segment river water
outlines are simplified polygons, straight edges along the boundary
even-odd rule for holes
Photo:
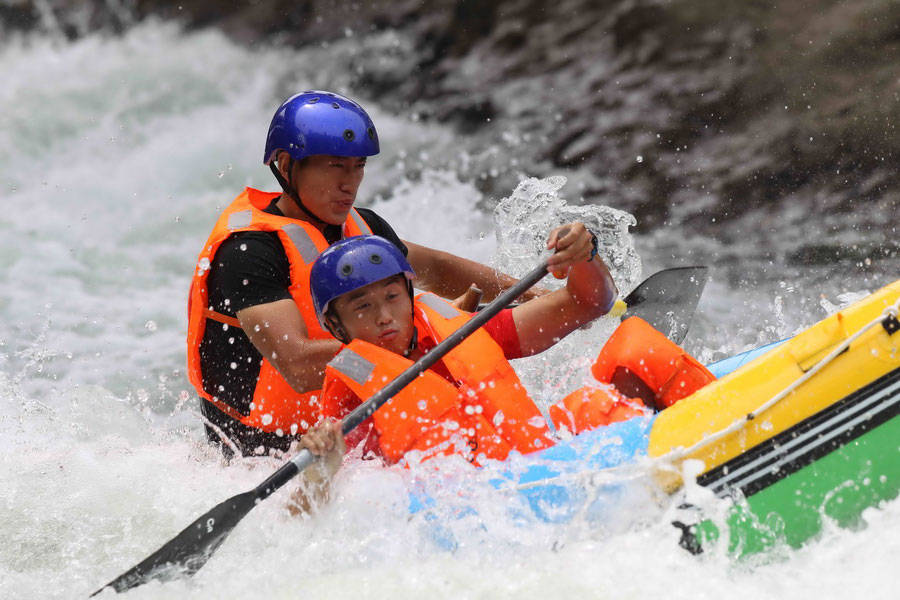
[[[0,194],[7,209],[0,217],[0,493],[0,598],[81,598],[141,559],[221,499],[257,485],[279,464],[266,458],[227,466],[204,444],[196,404],[184,373],[185,302],[194,260],[218,212],[246,185],[274,190],[274,180],[260,163],[265,129],[277,102],[296,90],[330,85],[328,51],[247,50],[214,33],[184,34],[172,25],[150,22],[117,37],[94,35],[69,43],[45,35],[0,41]],[[503,498],[482,497],[479,511],[498,516],[486,527],[458,530],[456,550],[442,548],[421,518],[409,518],[404,473],[355,465],[338,477],[335,501],[308,520],[288,517],[281,492],[249,514],[205,568],[189,581],[145,585],[130,593],[136,598],[426,597],[430,598],[557,597],[629,598],[892,597],[900,511],[898,501],[867,513],[864,531],[826,530],[821,539],[798,551],[780,551],[756,561],[735,562],[718,550],[696,559],[680,549],[665,506],[656,512],[623,509],[602,523],[523,527],[502,516]],[[562,179],[523,181],[502,206],[519,206],[495,216],[490,210],[501,198],[486,198],[451,165],[466,164],[468,152],[452,132],[366,103],[378,126],[384,151],[370,162],[359,198],[393,223],[400,236],[524,274],[537,258],[530,249],[554,220],[548,208],[591,220],[604,231],[606,254],[624,291],[657,268],[709,259],[716,266],[686,347],[707,361],[791,334],[859,295],[891,281],[890,273],[846,275],[837,283],[824,271],[787,278],[734,275],[768,273],[764,257],[709,242],[675,229],[633,239],[626,231],[631,217],[612,208],[568,206]],[[615,324],[605,322],[569,338],[553,353],[516,366],[541,402],[553,401],[585,375],[585,366]]]

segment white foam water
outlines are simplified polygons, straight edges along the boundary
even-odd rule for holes
[[[0,429],[0,598],[81,598],[138,562],[218,501],[255,486],[279,465],[273,458],[239,460],[229,466],[204,442],[194,397],[183,373],[186,292],[197,254],[217,214],[246,185],[274,189],[270,173],[260,164],[264,134],[274,106],[294,89],[334,87],[328,75],[334,49],[242,49],[212,31],[185,34],[171,24],[149,22],[117,37],[94,35],[72,42],[37,36],[13,37],[0,43],[0,192],[5,210],[0,215]],[[898,502],[865,513],[866,528],[856,533],[831,528],[802,550],[777,552],[758,562],[735,562],[718,550],[696,558],[681,550],[664,507],[654,514],[642,502],[601,526],[521,526],[505,514],[507,496],[484,493],[474,499],[482,521],[460,521],[455,549],[442,547],[424,519],[409,516],[406,472],[357,463],[338,475],[333,501],[309,518],[292,518],[284,508],[287,488],[256,508],[236,529],[207,565],[190,580],[148,584],[129,593],[134,598],[430,597],[625,598],[891,597],[900,513]],[[359,198],[391,221],[403,237],[522,273],[538,260],[535,246],[560,214],[592,221],[603,233],[605,253],[625,290],[640,278],[640,265],[628,232],[629,216],[610,209],[569,207],[560,180],[527,180],[509,195],[495,218],[482,209],[488,199],[442,163],[449,156],[464,164],[450,132],[367,104],[378,125],[384,151],[371,161]],[[584,347],[594,354],[607,334],[601,326],[572,335],[547,364],[523,363],[518,367],[537,396],[548,402],[585,374]],[[757,327],[710,346],[694,340],[701,355],[731,351],[760,340]],[[708,306],[731,305],[737,300],[721,282],[707,291]],[[803,325],[786,317],[769,338]],[[765,295],[785,295],[787,290],[762,290]],[[455,485],[475,488],[461,475]]]

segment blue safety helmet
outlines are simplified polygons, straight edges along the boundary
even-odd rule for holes
[[[270,124],[264,154],[264,164],[270,165],[279,150],[287,151],[293,159],[300,160],[312,155],[328,155],[348,157],[372,156],[379,153],[379,142],[375,127],[371,119],[361,106],[346,97],[326,91],[307,91],[293,96],[284,102],[277,110]]]
[[[332,331],[325,316],[331,303],[335,298],[373,283],[401,273],[405,275],[408,282],[415,277],[415,273],[399,248],[389,241],[381,237],[373,235],[363,235],[344,239],[331,246],[321,253],[312,266],[310,274],[311,293],[315,310],[319,321],[323,328]],[[409,282],[410,294],[413,286]]]

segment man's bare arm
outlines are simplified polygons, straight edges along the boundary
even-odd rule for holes
[[[524,357],[544,351],[577,328],[605,314],[613,307],[617,294],[617,289],[608,269],[598,255],[589,261],[592,246],[590,232],[579,222],[555,229],[551,234],[547,247],[556,251],[552,258],[551,271],[569,274],[565,287],[515,307],[512,313]]]
[[[416,287],[450,299],[456,298],[466,292],[472,283],[484,292],[484,300],[491,301],[504,290],[516,283],[516,279],[480,263],[445,252],[423,246],[403,240],[409,250],[407,258],[418,276],[414,283]],[[546,290],[534,287],[519,298],[523,301],[542,295]]]
[[[236,315],[243,329],[253,344],[266,359],[270,361],[296,392],[302,393],[322,388],[325,364],[339,351],[341,344],[336,340],[310,340],[304,321],[295,303],[291,298],[241,309]]]

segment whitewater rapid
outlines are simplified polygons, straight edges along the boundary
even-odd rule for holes
[[[272,459],[247,460],[228,467],[204,442],[195,399],[184,374],[187,288],[198,252],[219,211],[246,185],[274,190],[271,176],[261,163],[264,134],[274,106],[293,91],[341,85],[328,50],[244,49],[215,33],[183,33],[174,25],[150,22],[117,37],[94,35],[69,43],[50,37],[14,37],[0,42],[0,179],[0,401],[0,589],[1,598],[81,598],[136,563],[221,499],[254,487],[279,465]],[[628,526],[519,527],[499,516],[488,528],[456,531],[460,544],[452,553],[436,543],[422,519],[410,518],[404,473],[359,465],[338,477],[335,501],[308,520],[289,517],[281,492],[255,509],[192,580],[149,584],[129,593],[134,598],[426,597],[431,598],[627,598],[892,597],[893,559],[899,550],[900,503],[866,512],[863,532],[829,530],[808,547],[738,564],[716,550],[697,559],[680,549],[665,506],[649,517],[624,510],[619,519]],[[370,162],[359,198],[393,223],[402,237],[523,273],[531,266],[525,249],[549,223],[537,208],[567,195],[559,180],[527,183],[520,199],[537,207],[524,216],[485,210],[494,203],[445,164],[467,162],[454,133],[365,101],[379,129],[383,152]],[[687,347],[706,361],[790,334],[865,290],[859,286],[842,289],[850,296],[780,284],[752,292],[736,290],[714,275]],[[585,373],[584,346],[595,352],[614,324],[602,323],[567,340],[554,354],[517,365],[535,395],[549,402]],[[640,262],[625,213],[591,210],[588,217],[604,214],[621,263],[614,268],[623,289],[665,264],[666,253],[696,255],[703,241],[682,241],[679,232],[657,233],[649,266]],[[483,498],[483,513],[502,515],[503,498]],[[748,323],[734,305],[765,316]]]

